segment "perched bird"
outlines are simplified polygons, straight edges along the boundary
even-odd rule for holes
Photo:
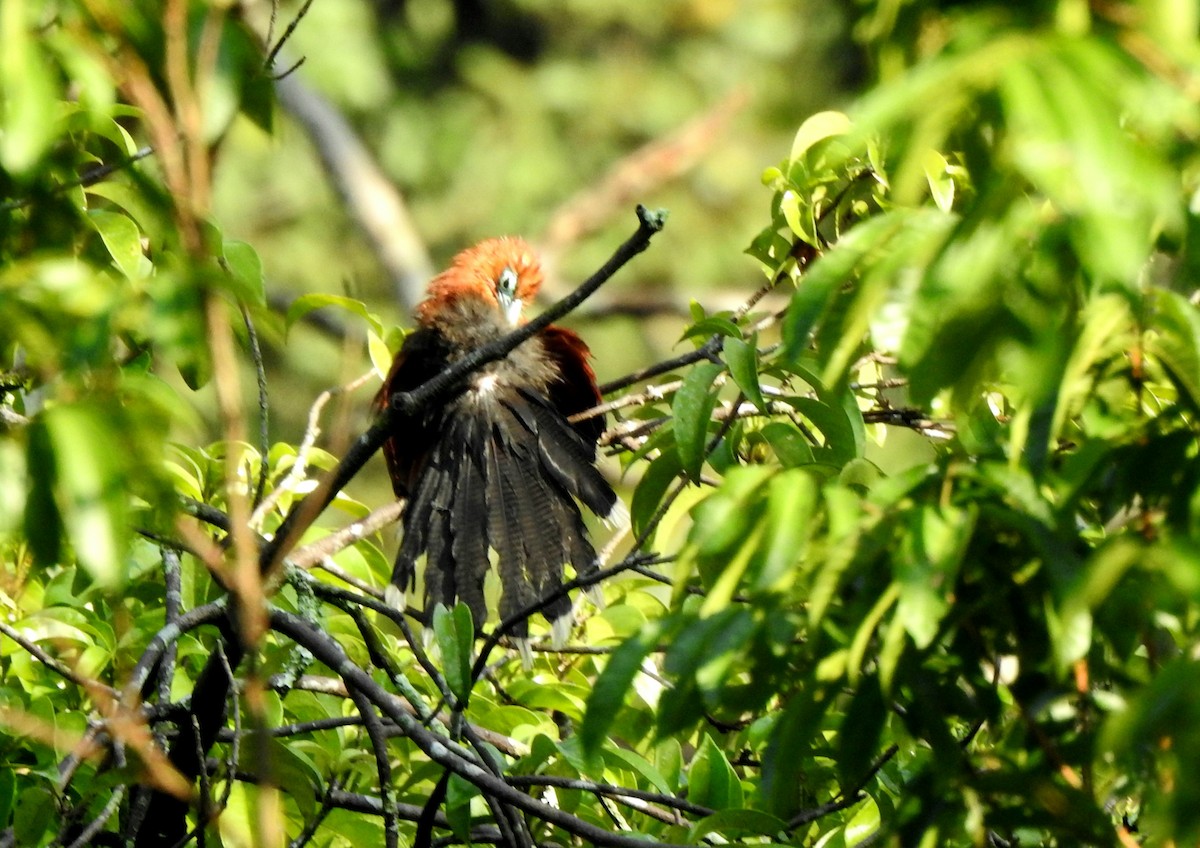
[[[501,359],[484,366],[446,397],[411,415],[399,415],[383,449],[396,496],[409,500],[403,518],[403,535],[388,592],[390,602],[403,608],[405,594],[414,584],[417,561],[424,554],[425,607],[463,600],[478,624],[486,619],[484,580],[494,556],[502,589],[499,614],[502,621],[560,587],[566,563],[580,575],[596,569],[596,553],[587,535],[579,504],[608,522],[625,523],[629,514],[595,465],[596,444],[605,424],[600,416],[569,424],[568,417],[601,402],[587,346],[574,332],[551,324]],[[383,409],[393,393],[415,389],[469,352],[510,332],[524,321],[521,309],[532,300],[544,278],[538,259],[525,241],[509,237],[486,240],[458,254],[429,284],[427,296],[416,308],[417,327],[405,340],[374,403]],[[565,595],[542,608],[557,641],[564,640],[571,626],[572,603]],[[520,639],[528,635],[524,621],[511,632]]]

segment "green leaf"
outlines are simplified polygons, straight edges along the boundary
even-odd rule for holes
[[[124,553],[127,542],[126,492],[119,462],[124,453],[118,438],[101,410],[88,404],[52,406],[31,425],[30,466],[32,472],[51,475],[54,507],[49,515],[30,515],[30,509],[46,509],[44,481],[35,482],[27,508],[26,528],[32,529],[43,521],[53,527],[58,516],[79,562],[97,582],[109,587],[117,586],[124,580],[125,562]],[[43,555],[51,553],[56,545],[39,530],[30,534],[34,538],[43,537],[38,546]]]
[[[118,268],[127,278],[137,279],[145,275],[142,272],[143,254],[140,241],[141,235],[137,225],[130,218],[123,214],[104,210],[91,210],[86,214],[97,231]]]
[[[888,711],[877,679],[872,676],[862,679],[844,716],[837,737],[837,763],[839,778],[843,786],[859,785],[878,753],[877,749]]]
[[[743,794],[741,785],[736,774],[723,753],[710,736],[705,734],[691,763],[688,773],[688,797],[691,802],[717,810],[740,807],[743,802]]]
[[[796,566],[805,556],[819,495],[816,482],[811,474],[804,471],[792,470],[777,475],[769,482],[761,569],[757,577],[755,588],[761,591],[785,591],[798,576]]]
[[[782,322],[785,356],[795,362],[808,351],[811,331],[823,317],[839,290],[853,279],[856,269],[873,250],[879,250],[889,237],[902,226],[905,216],[891,213],[861,223],[846,233],[836,245],[817,259],[801,278]]]
[[[782,714],[772,730],[763,759],[761,790],[768,811],[780,816],[789,817],[803,804],[805,782],[802,776],[810,761],[809,755],[813,738],[828,707],[829,701],[824,690],[815,682],[807,681],[803,689],[791,697]]]
[[[742,466],[731,469],[719,486],[693,509],[693,524],[689,534],[689,543],[694,546],[701,557],[725,561],[733,551],[744,542],[751,529],[761,518],[755,502],[762,496],[761,488],[776,470],[762,466]]]
[[[288,798],[296,803],[305,818],[312,816],[317,807],[316,791],[322,780],[320,771],[296,747],[287,745],[275,738],[257,739],[252,736],[240,748],[239,769],[253,775],[260,775],[265,765],[269,762],[269,773],[272,781],[285,792]]]
[[[897,581],[901,584],[897,613],[918,648],[928,647],[936,636],[942,619],[949,608],[960,564],[974,529],[974,513],[949,507],[924,506],[913,510],[906,515],[907,531],[901,540],[895,565]]]
[[[597,679],[587,700],[586,712],[578,734],[584,755],[590,759],[595,757],[623,706],[626,695],[640,670],[643,661],[659,640],[661,629],[659,624],[650,624],[638,635],[627,640],[614,651]]]
[[[687,328],[681,337],[681,340],[688,339],[706,340],[714,335],[728,337],[740,337],[741,329],[734,321],[727,317],[719,315],[714,315],[702,318]]]
[[[442,659],[443,672],[448,686],[461,703],[467,701],[471,685],[471,671],[474,637],[474,626],[470,610],[465,603],[459,602],[451,610],[440,603],[434,607],[433,628]]]
[[[479,789],[469,781],[457,774],[451,773],[447,785],[445,800],[445,811],[453,833],[465,842],[470,843],[469,837],[471,818],[470,808],[472,799],[480,794]]]
[[[674,790],[657,768],[636,752],[617,746],[613,746],[604,751],[605,759],[610,760],[617,760],[621,765],[631,769],[645,780],[656,790],[665,794],[671,794]]]
[[[393,362],[393,355],[379,334],[372,330],[367,330],[367,345],[369,357],[376,373],[381,379],[385,379],[390,372]]]
[[[658,742],[653,749],[654,764],[657,771],[667,783],[669,792],[676,792],[680,788],[683,764],[683,754],[680,742],[674,738],[665,738]]]
[[[26,846],[34,846],[46,844],[43,838],[57,819],[56,812],[56,801],[49,788],[40,786],[26,786],[19,794],[13,816],[15,844]]]
[[[667,491],[677,478],[682,468],[678,453],[673,450],[665,450],[647,466],[633,494],[631,505],[631,515],[632,529],[635,537],[640,537],[647,527],[662,501]]]
[[[809,116],[801,125],[794,138],[789,158],[796,161],[818,142],[835,136],[844,135],[850,132],[853,126],[849,118],[843,113],[835,111],[822,111]]]
[[[16,776],[12,768],[0,768],[0,826],[7,826],[12,812],[16,797]]]
[[[788,189],[780,198],[780,209],[789,228],[796,237],[807,244],[819,247],[820,243],[814,227],[810,225],[810,216],[805,214],[801,207],[800,196],[793,190]]]
[[[223,255],[227,269],[236,284],[239,298],[258,305],[265,304],[265,281],[261,260],[253,247],[245,242],[234,240],[225,240],[223,246]]]
[[[6,0],[0,7],[0,127],[0,169],[15,175],[24,175],[38,163],[58,133],[59,105],[52,76],[54,65],[43,52],[29,24],[36,15],[30,10],[40,10],[41,6],[28,0]]]
[[[808,440],[796,425],[785,421],[772,421],[762,427],[759,433],[771,447],[781,465],[788,468],[812,464],[815,460],[812,447]]]
[[[1129,773],[1145,766],[1147,750],[1158,749],[1165,752],[1159,766],[1181,777],[1167,788],[1150,796],[1174,819],[1179,834],[1190,833],[1193,839],[1200,830],[1200,782],[1191,778],[1190,765],[1200,759],[1200,738],[1195,731],[1200,725],[1200,699],[1195,695],[1200,689],[1200,663],[1190,657],[1177,657],[1169,662],[1145,685],[1139,688],[1126,709],[1116,712],[1106,724],[1101,735],[1098,754],[1116,755]]]
[[[366,320],[370,328],[379,335],[383,335],[383,327],[379,317],[369,311],[363,302],[344,296],[320,293],[314,293],[301,296],[291,303],[286,313],[285,324],[288,330],[299,320],[308,313],[317,309],[328,307],[335,307],[349,312]]]
[[[746,835],[776,837],[785,833],[787,826],[785,821],[760,810],[740,808],[736,809],[723,809],[697,822],[688,833],[688,842],[695,844],[710,844],[703,838],[710,834],[719,834],[722,838],[718,845],[732,837]],[[754,842],[755,846],[763,843]]]
[[[707,442],[708,425],[716,402],[716,393],[713,388],[714,381],[724,370],[723,366],[713,362],[701,362],[694,366],[684,379],[683,384],[676,393],[672,406],[675,422],[676,446],[682,468],[694,482],[698,480],[705,457]]]
[[[768,407],[761,390],[758,374],[759,367],[758,354],[754,337],[748,342],[733,336],[729,336],[724,339],[724,358],[734,382],[745,396],[761,411],[765,413]]]
[[[28,541],[34,561],[43,564],[57,564],[61,559],[64,533],[60,511],[55,499],[55,451],[49,432],[42,421],[36,421],[29,427],[26,464],[29,474],[29,493],[25,503],[24,528],[25,537]]]
[[[952,210],[955,193],[954,179],[950,174],[950,166],[946,158],[936,150],[929,149],[923,157],[923,165],[930,192],[936,206],[944,212],[948,212]]]
[[[1159,289],[1154,292],[1153,332],[1147,334],[1146,346],[1148,351],[1162,362],[1193,408],[1200,409],[1200,312],[1182,296],[1172,291]]]
[[[816,399],[803,397],[785,399],[786,403],[792,406],[806,418],[824,437],[825,444],[812,452],[817,460],[841,466],[856,457],[861,448],[855,429],[843,405],[834,406]]]

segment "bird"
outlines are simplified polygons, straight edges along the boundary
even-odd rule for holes
[[[588,346],[574,331],[550,324],[501,358],[474,371],[448,395],[408,414],[397,410],[382,448],[396,497],[408,500],[402,518],[402,536],[386,598],[393,607],[404,610],[407,593],[414,588],[418,561],[424,556],[425,609],[465,602],[478,629],[488,616],[483,584],[494,559],[501,589],[498,616],[502,622],[555,593],[563,581],[566,564],[583,576],[598,569],[597,556],[585,525],[581,506],[612,526],[628,526],[628,510],[596,466],[597,443],[605,427],[603,415],[570,422],[570,417],[602,403]],[[543,268],[531,245],[518,237],[489,238],[457,254],[446,269],[433,278],[415,312],[416,327],[406,337],[374,402],[376,410],[385,409],[392,395],[417,388],[472,351],[507,334],[525,322],[524,312],[543,282]],[[573,625],[573,601],[563,593],[541,606],[556,645],[564,643]],[[528,624],[521,618],[509,631],[528,661]]]

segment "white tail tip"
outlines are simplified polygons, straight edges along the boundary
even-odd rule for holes
[[[556,619],[551,624],[551,638],[552,646],[556,649],[560,649],[567,643],[574,625],[574,617],[572,613],[568,613]]]
[[[384,600],[388,605],[401,612],[406,611],[406,592],[390,582],[384,589]]]
[[[604,522],[615,530],[622,531],[628,528],[631,522],[630,512],[622,500],[618,496],[607,514],[601,517]]]
[[[523,669],[527,671],[531,669],[533,662],[533,657],[531,647],[531,639],[524,637],[520,638],[514,638],[513,641],[521,658],[522,665]]]

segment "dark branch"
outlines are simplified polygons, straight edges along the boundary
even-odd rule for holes
[[[722,343],[721,336],[714,336],[698,349],[606,383],[599,387],[601,394],[606,395],[637,383],[701,361],[706,360],[721,364],[720,354]]]
[[[507,778],[511,786],[546,786],[576,790],[620,798],[624,797],[633,798],[666,806],[688,814],[703,817],[712,815],[717,811],[672,795],[601,783],[591,781],[544,774],[535,775],[514,775]]]
[[[115,163],[98,165],[86,171],[75,180],[55,187],[52,192],[58,194],[74,188],[90,186],[100,182],[111,174],[123,169],[153,154],[155,150],[150,146],[144,146],[127,157]],[[34,202],[34,198],[25,197],[0,203],[0,213],[12,211],[26,207]]]
[[[259,471],[252,503],[255,508],[261,503],[265,489],[269,472],[269,412],[266,373],[262,352],[257,332],[247,306],[242,302],[240,309],[246,331],[252,359],[255,367],[259,416],[258,448],[259,452]]]
[[[306,649],[346,682],[347,687],[357,689],[388,717],[404,730],[405,734],[428,758],[475,785],[485,794],[506,805],[510,805],[594,844],[614,848],[664,848],[673,843],[658,843],[630,834],[615,833],[582,820],[559,808],[540,801],[520,791],[473,760],[465,758],[453,741],[422,726],[418,720],[400,707],[398,701],[371,678],[369,674],[350,660],[340,645],[326,633],[282,610],[272,609],[270,613],[270,627]]]

